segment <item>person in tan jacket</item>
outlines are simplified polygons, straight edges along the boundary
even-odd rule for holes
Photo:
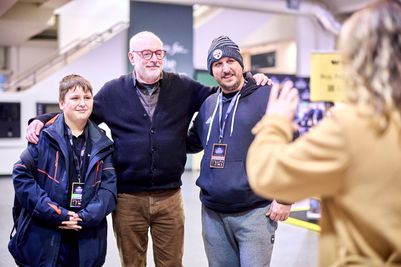
[[[257,194],[267,198],[273,198],[287,202],[293,202],[317,195],[321,196],[322,208],[320,250],[320,267],[359,266],[401,266],[401,0],[383,0],[373,2],[354,14],[346,22],[340,34],[339,47],[349,83],[348,102],[333,109],[330,115],[308,133],[302,136],[292,143],[292,121],[298,102],[297,90],[289,82],[280,87],[276,84],[272,89],[266,114],[253,129],[256,136],[248,151],[247,168],[250,185]]]

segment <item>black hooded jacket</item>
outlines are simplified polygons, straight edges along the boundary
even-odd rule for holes
[[[196,183],[201,189],[200,197],[202,202],[206,207],[219,212],[227,213],[240,212],[269,204],[271,200],[266,200],[254,194],[249,185],[245,167],[245,162],[248,149],[254,137],[251,130],[262,117],[265,113],[270,91],[270,87],[264,86],[257,86],[252,79],[247,79],[245,85],[240,91],[237,107],[234,105],[226,121],[222,143],[227,145],[224,168],[211,168],[210,165],[213,145],[219,142],[219,108],[216,109],[218,98],[220,92],[211,95],[203,104],[196,119],[188,135],[187,150],[190,153],[194,153],[204,149],[204,154],[201,163],[201,168],[200,175]],[[231,102],[236,101],[230,93],[230,97],[222,97],[222,118],[223,118]],[[209,130],[211,121],[212,125],[211,130]]]

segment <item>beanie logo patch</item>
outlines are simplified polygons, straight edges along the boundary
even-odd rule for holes
[[[220,49],[215,49],[213,52],[213,58],[215,58],[217,60],[221,58],[223,54],[222,50]]]

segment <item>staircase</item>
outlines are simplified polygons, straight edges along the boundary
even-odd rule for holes
[[[104,43],[122,31],[128,28],[129,24],[128,22],[118,22],[103,32],[94,34],[85,39],[75,41],[60,49],[55,54],[50,56],[46,59],[19,75],[8,80],[8,82],[4,84],[0,84],[0,88],[2,88],[6,91],[22,91],[31,87],[37,83],[84,54],[88,52],[92,49]]]

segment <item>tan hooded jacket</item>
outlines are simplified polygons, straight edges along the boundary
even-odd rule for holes
[[[389,126],[382,136],[373,130],[371,116],[353,106],[346,106],[336,110],[308,133],[289,145],[292,138],[292,128],[287,118],[278,116],[265,116],[253,129],[256,136],[248,152],[247,163],[247,170],[251,186],[257,194],[267,198],[275,198],[282,201],[293,202],[314,196],[321,196],[322,208],[320,251],[320,267],[349,266],[401,266],[401,126],[391,117]]]

